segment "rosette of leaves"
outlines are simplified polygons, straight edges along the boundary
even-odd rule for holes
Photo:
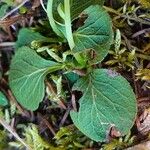
[[[98,0],[83,1],[73,0],[48,0],[47,7],[47,14],[53,31],[67,42],[70,50],[63,53],[63,59],[54,51],[47,46],[46,50],[52,59],[48,60],[42,58],[32,49],[28,47],[22,47],[18,49],[11,63],[9,79],[10,86],[18,102],[27,109],[31,110],[35,110],[37,109],[45,94],[45,84],[44,82],[47,74],[53,73],[59,70],[64,73],[68,72],[80,72],[80,76],[82,70],[87,70],[83,77],[79,77],[73,86],[72,90],[82,91],[83,95],[79,100],[79,111],[71,111],[70,115],[75,125],[87,136],[93,140],[98,141],[106,141],[111,128],[114,127],[123,135],[127,134],[134,122],[136,114],[136,105],[135,96],[131,87],[125,78],[124,78],[119,74],[111,70],[103,69],[94,69],[92,64],[96,64],[102,61],[108,53],[109,48],[112,42],[113,36],[111,20],[109,16],[102,6],[103,2]],[[82,15],[85,15],[86,17],[82,25],[73,31],[72,27],[74,19],[80,20]],[[66,56],[67,54],[73,57],[72,61],[68,60]],[[41,49],[46,49],[41,47]]]

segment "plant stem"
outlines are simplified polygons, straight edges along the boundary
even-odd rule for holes
[[[40,0],[40,3],[45,12],[47,13],[47,11],[44,5],[43,0]]]
[[[59,36],[61,36],[62,35],[60,31],[58,29],[55,21],[53,15],[53,0],[48,0],[47,5],[47,13],[49,20],[51,26],[54,32]]]
[[[73,49],[75,45],[74,42],[72,31],[71,19],[70,8],[70,0],[64,0],[64,4],[65,16],[65,22],[66,34],[69,46],[71,50]]]

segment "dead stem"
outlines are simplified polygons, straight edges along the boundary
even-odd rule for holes
[[[72,93],[71,101],[72,103],[73,110],[77,112],[77,108],[75,98],[75,94]]]
[[[69,107],[66,111],[63,117],[62,118],[61,122],[59,123],[59,127],[63,126],[70,112],[71,108]]]
[[[0,26],[7,27],[5,26],[10,26],[18,21],[25,20],[23,19],[29,18],[34,14],[32,13],[28,13],[25,15],[18,15],[14,16],[9,19],[4,20],[0,20]]]
[[[55,132],[52,126],[44,117],[45,116],[42,116],[39,112],[38,115],[46,125],[54,136],[55,136],[56,133]]]
[[[141,30],[137,32],[132,35],[132,38],[137,38],[135,37],[142,35],[140,34],[150,33],[150,28],[146,28],[146,29]]]
[[[16,11],[21,7],[27,2],[31,0],[24,0],[22,3],[13,9],[0,19],[1,21],[5,19],[9,16]]]
[[[0,47],[11,47],[15,46],[15,42],[2,42],[1,44],[0,42]]]
[[[28,149],[26,150],[32,150],[30,146],[26,144],[24,140],[20,138],[18,134],[14,131],[10,125],[8,125],[4,119],[0,118],[0,124],[7,130],[19,141]]]

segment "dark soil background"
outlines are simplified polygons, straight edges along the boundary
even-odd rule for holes
[[[34,150],[55,149],[88,149],[86,150],[104,149],[108,150],[115,149],[124,149],[131,146],[133,150],[138,148],[134,146],[137,145],[142,149],[150,149],[150,144],[147,146],[150,139],[150,75],[150,1],[148,0],[139,1],[133,0],[106,0],[105,4],[105,8],[111,16],[113,25],[114,36],[116,29],[120,29],[122,41],[121,44],[121,48],[126,50],[120,54],[109,54],[102,63],[97,66],[102,67],[115,69],[129,81],[133,88],[136,95],[138,108],[138,114],[135,122],[127,141],[124,136],[121,138],[116,136],[115,131],[111,130],[110,133],[110,141],[107,143],[97,143],[92,141],[80,133],[73,125],[69,115],[70,109],[78,109],[78,100],[81,96],[81,93],[73,93],[70,86],[68,85],[67,80],[64,80],[65,89],[68,91],[66,101],[61,101],[58,105],[48,99],[47,94],[45,97],[39,108],[34,112],[27,111],[18,104],[10,89],[8,81],[9,69],[12,57],[15,53],[15,49],[14,47],[17,36],[20,29],[26,27],[33,28],[45,36],[48,34],[49,26],[48,20],[46,14],[42,8],[40,0],[26,0],[22,8],[17,6],[23,3],[23,0],[16,0],[13,2],[14,6],[9,6],[4,16],[1,17],[0,22],[0,89],[5,95],[9,101],[9,105],[0,109],[2,116],[0,122],[3,126],[0,126],[0,149],[25,149],[16,137],[18,135],[30,146],[36,143],[35,138],[40,139],[41,146]],[[131,61],[128,57],[135,50],[134,57]],[[54,137],[59,130],[60,132],[59,138],[54,139]],[[117,63],[106,63],[111,60],[117,60]],[[45,142],[51,144],[51,148],[47,148]],[[0,6],[6,3],[4,2],[0,1]],[[17,7],[19,8],[16,11],[10,12]],[[114,47],[113,44],[110,51],[113,51]],[[36,134],[32,135],[31,129]],[[27,137],[27,132],[32,138]],[[76,22],[74,22],[74,28],[76,28]],[[11,130],[14,134],[9,134]],[[46,1],[41,1],[45,4],[46,4]]]

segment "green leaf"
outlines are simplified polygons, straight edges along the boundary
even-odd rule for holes
[[[91,6],[84,11],[83,14],[87,14],[88,16],[83,26],[73,33],[74,37],[75,46],[73,50],[75,52],[79,52],[91,49],[94,49],[96,53],[96,58],[94,58],[93,62],[95,63],[99,62],[104,59],[104,58],[108,53],[108,51],[112,42],[113,36],[111,19],[110,18],[106,11],[101,7],[97,5],[95,6]]]
[[[79,74],[78,76],[77,74],[73,72],[68,72],[70,73],[66,73],[65,75],[69,81],[69,85],[70,83],[71,85],[75,83],[79,78]]]
[[[8,103],[7,99],[4,94],[0,91],[0,106],[6,106]]]
[[[1,0],[1,1],[9,6],[14,6],[15,4],[13,0]]]
[[[81,12],[85,10],[87,8],[92,5],[96,5],[97,4],[102,6],[104,4],[104,0],[87,0],[89,1],[85,0],[80,1],[82,0],[75,0],[72,2],[71,9],[71,16],[72,20],[76,19],[79,15],[80,13],[81,15]]]
[[[9,79],[10,86],[16,98],[21,105],[30,110],[35,110],[37,109],[39,104],[42,100],[44,96],[45,90],[44,80],[46,75],[51,72],[58,70],[62,67],[62,65],[55,62],[46,60],[37,55],[33,50],[27,47],[21,47],[16,53],[11,63]]]
[[[72,50],[74,46],[74,42],[72,32],[72,28],[71,24],[73,20],[77,18],[82,12],[85,9],[91,5],[102,4],[103,4],[104,1],[102,0],[101,1],[97,0],[87,0],[89,1],[84,0],[80,1],[81,0],[48,0],[47,7],[47,13],[49,20],[51,26],[54,32],[59,36],[63,38],[66,38],[70,47],[71,51]]]
[[[23,28],[19,31],[18,38],[18,39],[16,43],[16,47],[17,49],[23,46],[30,46],[32,41],[37,41],[41,42],[47,40],[47,38],[41,35],[41,34],[30,29],[24,28]]]
[[[0,8],[0,18],[4,16],[5,15],[7,10],[9,7],[7,4],[3,4]]]
[[[135,96],[128,82],[120,75],[110,70],[102,69],[95,69],[89,76],[79,79],[74,85],[73,90],[83,91],[83,95],[79,101],[80,105],[79,111],[77,112],[72,111],[71,113],[71,117],[75,125],[86,135],[93,140],[98,141],[105,141],[107,138],[109,131],[111,127],[114,127],[123,135],[127,134],[129,130],[133,125],[135,118],[137,110],[136,107],[136,101]]]
[[[83,1],[79,0],[70,0],[71,4],[70,6],[71,14],[71,19],[72,21],[77,18],[78,18],[78,17],[81,13],[83,11],[91,5],[95,5],[97,4],[102,5],[104,4],[104,0],[81,0]],[[53,9],[54,18],[58,21],[60,21],[63,19],[61,18],[60,17],[60,16],[57,10],[58,10],[59,3],[60,5],[61,3],[63,7],[64,3],[64,0],[54,0]]]

